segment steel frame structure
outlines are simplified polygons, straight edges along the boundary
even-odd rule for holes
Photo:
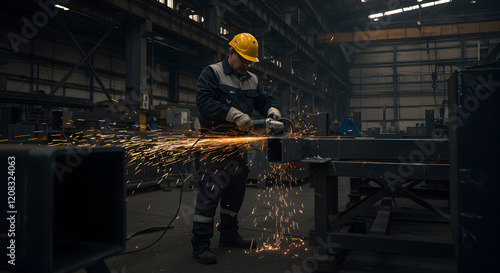
[[[347,250],[351,249],[390,253],[453,258],[455,254],[452,241],[439,241],[420,238],[394,237],[389,234],[390,219],[398,213],[392,211],[392,196],[407,198],[430,212],[426,217],[436,224],[450,226],[450,215],[426,201],[428,194],[432,197],[433,193],[427,193],[425,189],[414,189],[423,181],[431,180],[442,181],[449,181],[449,151],[447,139],[383,139],[361,138],[311,137],[302,138],[268,139],[268,161],[273,162],[284,162],[298,160],[309,165],[310,174],[314,176],[315,198],[315,229],[311,231],[310,241],[312,245],[318,245],[318,242],[330,242],[333,250]],[[353,177],[362,177],[378,184],[364,197],[344,211],[339,213],[338,176]],[[381,200],[381,204],[371,226],[365,223],[359,230],[359,216],[369,210],[373,211],[374,207]],[[413,221],[418,222],[422,220],[417,216]]]

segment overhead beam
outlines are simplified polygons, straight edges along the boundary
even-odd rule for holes
[[[83,108],[90,109],[95,107],[95,104],[91,101],[87,99],[74,98],[65,96],[60,96],[50,95],[42,93],[29,93],[14,91],[0,90],[0,100],[4,103],[17,103],[37,105],[56,106],[66,107]]]
[[[429,38],[456,37],[478,34],[496,34],[500,33],[500,21],[484,21],[480,22],[459,23],[425,26],[415,27],[377,29],[366,31],[338,32],[332,32],[318,33],[317,37],[317,41],[321,43],[329,43],[333,44],[344,43],[351,43],[355,42],[362,43],[368,41],[384,41]]]
[[[302,80],[297,77],[290,77],[290,74],[284,70],[279,68],[272,64],[264,62],[260,62],[253,65],[256,69],[264,73],[273,77],[274,78],[287,83],[297,88],[305,91],[319,98],[326,99],[326,95],[321,93],[320,90],[315,87],[307,82]]]
[[[310,0],[305,0],[305,2],[311,11],[314,13],[315,17],[315,18],[323,29],[325,31],[329,32],[330,30],[330,29],[326,23],[325,20],[324,16],[319,13],[316,9],[311,3]]]
[[[312,60],[317,63],[346,88],[351,89],[351,84],[347,78],[341,74],[322,56],[298,34],[278,16],[278,15],[258,4],[260,1],[241,0],[242,3],[250,10],[286,39],[296,46],[301,51]]]
[[[72,67],[63,78],[61,81],[59,81],[49,94],[54,95],[66,82],[71,76],[93,53],[102,43],[111,33],[113,30],[117,28],[117,26],[112,26],[101,38],[91,50],[85,55],[81,58],[79,62]]]
[[[197,23],[183,17],[171,9],[164,7],[159,3],[154,3],[135,0],[102,0],[105,2],[139,17],[149,20],[154,24],[160,26],[166,30],[177,34],[188,40],[193,41],[214,51],[223,54],[227,54],[228,48],[228,41],[224,38],[207,30]],[[311,84],[304,81],[276,66],[262,62],[255,65],[254,68],[265,73],[269,76],[280,80],[286,83],[296,87],[321,98],[327,97],[319,91],[320,90]]]

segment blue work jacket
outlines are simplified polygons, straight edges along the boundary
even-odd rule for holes
[[[228,56],[223,61],[207,66],[201,73],[197,81],[196,100],[197,107],[200,112],[199,120],[202,129],[210,129],[222,124],[227,124],[226,117],[231,106],[234,107],[242,112],[246,114],[251,115],[254,109],[262,115],[266,116],[269,109],[272,107],[279,109],[275,101],[267,91],[265,91],[258,78],[254,73],[248,72],[244,75],[240,75],[233,70],[228,62]]]

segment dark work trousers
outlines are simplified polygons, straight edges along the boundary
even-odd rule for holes
[[[220,212],[221,222],[218,227],[220,233],[220,240],[225,241],[237,240],[241,238],[238,232],[238,223],[237,216],[242,204],[244,198],[248,169],[246,156],[237,155],[233,155],[226,157],[221,160],[216,159],[222,154],[212,155],[210,159],[202,160],[199,172],[200,178],[198,182],[197,201],[193,225],[193,236],[191,241],[194,250],[203,249],[208,249],[210,245],[210,241],[214,234],[214,218],[217,207],[220,200]]]

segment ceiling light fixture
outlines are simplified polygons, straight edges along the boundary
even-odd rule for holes
[[[417,5],[405,7],[380,13],[373,14],[369,15],[369,19],[373,19],[385,16],[387,16],[404,12],[415,10],[417,10],[421,8],[425,8],[429,7],[448,3],[452,2],[452,0],[441,0],[437,1],[433,1]],[[421,2],[421,0],[416,1]],[[475,2],[475,0],[471,1]]]
[[[370,19],[381,17],[385,16],[384,15],[384,13],[379,13],[370,15],[369,16]]]
[[[66,7],[58,4],[54,5],[54,7],[56,7],[65,11],[68,11],[70,9]]]
[[[400,13],[404,12],[403,11],[403,9],[401,8],[399,9],[397,9],[385,12],[384,15],[386,16],[395,14]]]

